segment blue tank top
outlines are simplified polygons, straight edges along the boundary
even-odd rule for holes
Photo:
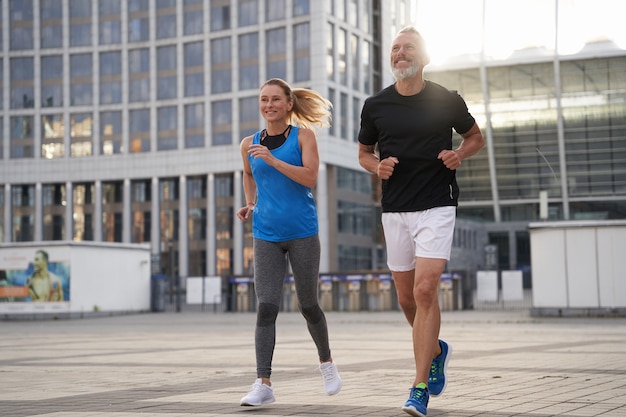
[[[318,233],[318,221],[316,205],[311,189],[294,181],[267,164],[261,159],[248,156],[252,172],[257,188],[257,200],[254,209],[252,228],[254,238],[275,242],[285,241],[313,236]],[[298,142],[298,136],[299,128],[294,126],[283,144],[277,148],[270,150],[273,156],[289,164],[297,166],[303,166],[301,149]],[[253,136],[252,144],[259,144],[261,133],[260,131]]]

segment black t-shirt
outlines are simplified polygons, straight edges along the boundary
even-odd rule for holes
[[[470,130],[476,121],[468,111],[466,103],[456,91],[451,91],[433,82],[427,81],[424,89],[418,94],[411,96],[403,96],[397,93],[393,84],[365,101],[361,115],[361,124],[358,140],[365,145],[378,145],[381,160],[394,155],[400,162],[395,166],[393,175],[387,180],[382,180],[382,212],[398,212],[419,211],[442,206],[457,206],[459,190],[455,178],[455,171],[449,170],[437,156],[443,149],[452,149],[452,128],[461,134]]]

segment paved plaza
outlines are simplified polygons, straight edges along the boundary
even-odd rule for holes
[[[0,321],[0,417],[131,417],[296,416],[379,417],[408,416],[400,410],[413,378],[410,330],[401,312],[327,312],[332,350],[343,380],[343,390],[336,396],[325,396],[316,360],[316,352],[301,315],[291,312],[280,312],[273,375],[276,403],[257,408],[239,406],[239,399],[246,394],[255,377],[253,337],[255,317],[253,313],[224,313],[181,311],[81,319]],[[487,416],[494,417],[523,416],[597,416],[626,417],[626,318],[530,318],[528,311],[447,311],[442,313],[442,335],[453,347],[447,391],[440,397],[431,398],[428,416]]]

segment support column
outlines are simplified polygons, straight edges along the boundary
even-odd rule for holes
[[[164,249],[162,246],[160,231],[160,211],[159,188],[159,181],[157,177],[153,177],[151,181],[151,215],[150,224],[151,230],[150,232],[152,253],[160,256]]]
[[[233,232],[233,273],[240,276],[243,272],[243,224],[236,216],[237,210],[244,205],[242,201],[243,188],[242,183],[242,171],[235,171],[233,177],[233,190],[234,194],[233,199],[233,211],[234,209],[233,217],[234,221]]]
[[[66,184],[66,197],[65,216],[64,229],[65,237],[64,241],[73,241],[74,220],[73,215],[74,210],[73,191],[73,183],[69,181]]]
[[[42,185],[40,181],[35,184],[35,202],[34,225],[35,225],[34,232],[34,241],[42,241],[43,237],[43,213],[42,190]]]
[[[316,189],[316,201],[318,209],[319,236],[321,248],[320,265],[320,272],[329,272],[330,266],[330,247],[329,226],[328,211],[329,213],[328,188],[328,183],[327,166],[324,162],[320,164]]]
[[[217,268],[216,263],[216,222],[215,218],[216,214],[216,209],[215,194],[214,189],[215,177],[212,173],[207,175],[207,199],[206,232],[206,263],[207,275],[215,277]]]
[[[181,175],[179,179],[179,220],[178,229],[179,227],[178,254],[179,275],[181,278],[186,278],[189,274],[188,233],[188,208],[187,185],[186,176]]]
[[[4,187],[4,234],[3,239],[0,239],[0,241],[4,241],[6,244],[12,241],[13,232],[12,213],[12,188],[11,184],[6,183]]]
[[[102,214],[103,216],[102,197],[102,184],[101,180],[96,180],[94,184],[95,193],[94,200],[94,233],[93,242],[102,242],[103,233]]]
[[[129,178],[125,178],[123,182],[123,202],[122,225],[122,243],[131,243],[131,233],[132,229],[131,218],[131,183]]]

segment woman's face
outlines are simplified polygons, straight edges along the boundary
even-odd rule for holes
[[[282,88],[277,85],[266,85],[261,90],[259,99],[260,101],[260,113],[267,122],[285,122],[292,108],[292,102],[289,101]]]

